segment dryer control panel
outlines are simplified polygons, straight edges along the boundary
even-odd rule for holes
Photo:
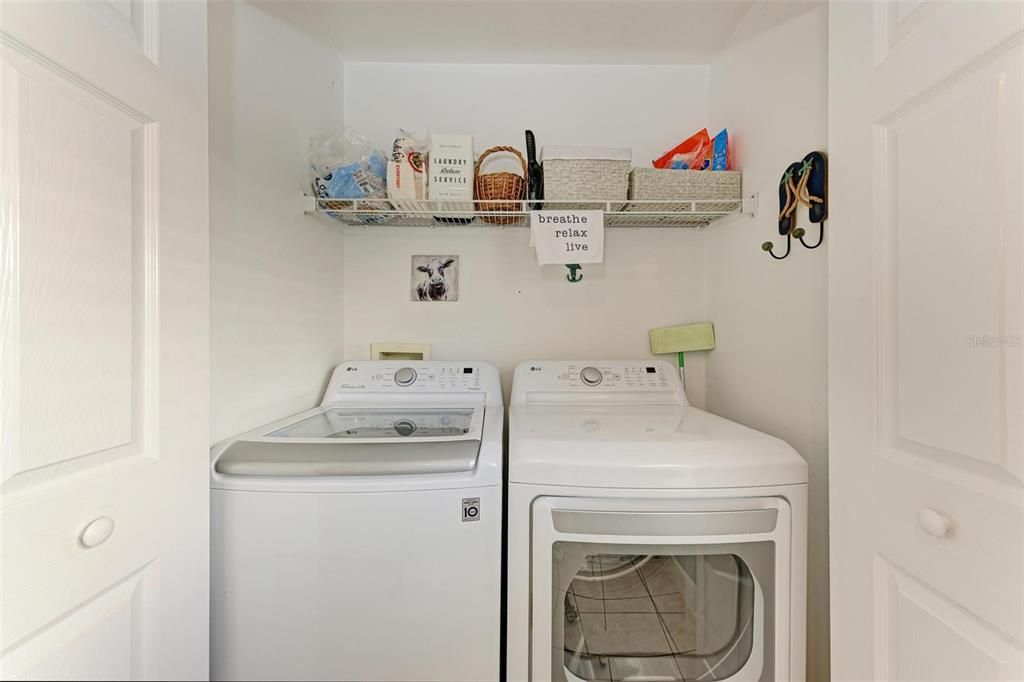
[[[513,385],[513,402],[520,398],[525,402],[529,393],[535,400],[546,393],[550,396],[544,400],[549,403],[569,391],[573,395],[611,395],[642,394],[648,400],[658,395],[677,398],[666,402],[677,402],[682,390],[678,369],[663,361],[620,361],[545,361],[522,363],[516,370]]]

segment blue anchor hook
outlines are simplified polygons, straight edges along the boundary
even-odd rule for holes
[[[571,283],[575,283],[581,281],[583,277],[582,272],[582,266],[578,264],[567,264],[566,266],[569,271],[565,279]]]

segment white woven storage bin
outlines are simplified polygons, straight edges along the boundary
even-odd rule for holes
[[[711,211],[729,211],[737,209],[741,202],[741,173],[737,171],[679,170],[648,168],[634,168],[629,175],[629,199],[670,201],[685,200],[701,200],[703,209]],[[727,199],[732,201],[717,203],[705,203],[714,199]]]
[[[545,208],[583,209],[588,208],[602,208],[603,204],[593,206],[579,200],[591,200],[600,202],[623,201],[627,199],[631,158],[631,149],[619,149],[570,147],[545,147],[542,151],[544,179],[544,192]],[[567,202],[556,205],[547,202]]]

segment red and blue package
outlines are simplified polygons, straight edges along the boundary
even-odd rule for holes
[[[724,129],[716,134],[712,141],[712,153],[711,170],[716,171],[727,170],[729,165],[728,152],[728,134],[727,129]]]
[[[667,169],[703,169],[710,155],[711,143],[710,138],[706,129],[702,129],[670,150],[653,162],[654,168]]]

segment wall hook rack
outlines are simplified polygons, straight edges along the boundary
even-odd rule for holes
[[[567,281],[571,283],[576,283],[582,280],[583,277],[582,272],[582,266],[578,264],[566,264],[566,268],[570,271],[566,276]]]
[[[793,234],[806,249],[816,249],[822,244],[824,236],[824,228],[828,215],[828,162],[825,153],[817,151],[812,151],[803,158],[799,172],[800,179],[796,188],[796,197],[799,203],[807,207],[808,211],[808,220],[819,225],[819,238],[813,245],[809,244],[804,240],[805,230],[801,228],[794,229]]]
[[[774,252],[774,244],[769,241],[762,243],[762,249],[776,260],[786,259],[791,251],[791,241],[794,237],[800,241],[801,245],[810,250],[816,249],[823,243],[824,233],[824,224],[828,216],[827,174],[828,170],[827,158],[823,152],[811,151],[801,161],[790,164],[784,173],[780,182],[779,198],[780,202],[779,223],[779,232],[787,238],[785,253],[780,256]],[[797,210],[800,205],[807,207],[809,222],[819,224],[819,238],[813,245],[804,240],[806,229],[796,227]]]
[[[803,228],[797,228],[793,231],[792,236],[797,238],[805,248],[812,250],[817,248],[822,244],[824,235],[824,221],[819,226],[819,237],[816,243],[810,246],[803,238],[806,232]]]
[[[782,260],[789,256],[791,249],[791,241],[792,233],[787,233],[786,250],[783,255],[776,255],[773,250],[775,245],[770,241],[763,242],[761,246],[762,250],[768,253],[773,258],[777,260]]]
[[[787,167],[780,180],[779,187],[779,203],[778,226],[779,234],[786,236],[786,252],[780,256],[774,252],[774,244],[770,240],[762,243],[761,248],[774,259],[783,260],[790,255],[792,246],[791,242],[796,220],[796,210],[799,203],[799,189],[792,179],[800,172],[801,163],[792,163]]]

